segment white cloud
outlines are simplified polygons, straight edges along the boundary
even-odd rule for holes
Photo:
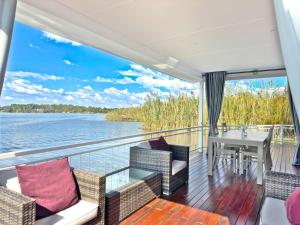
[[[69,65],[75,65],[70,61],[65,59],[63,60],[64,64]]]
[[[66,38],[64,38],[60,36],[50,33],[46,32],[43,32],[43,35],[44,37],[56,42],[57,43],[66,43],[70,44],[74,46],[80,46],[81,44],[77,42],[70,40]]]
[[[51,93],[62,94],[64,93],[64,89],[62,88],[60,88],[56,90],[54,89],[50,90],[53,92]]]
[[[35,45],[32,43],[30,43],[29,46],[31,48],[40,49],[40,47]]]
[[[62,88],[52,89],[44,86],[44,84],[40,81],[57,80],[65,79],[55,75],[42,74],[29,72],[17,71],[12,71],[8,72],[7,80],[4,89],[4,96],[11,96],[15,99],[12,101],[20,101],[21,97],[25,99],[24,101],[30,103],[34,99],[40,103],[51,103],[55,102],[65,104],[70,102],[77,105],[91,105],[105,107],[127,107],[140,105],[144,103],[148,95],[154,94],[164,99],[171,94],[177,95],[181,92],[189,93],[193,91],[197,90],[197,86],[181,80],[173,78],[164,74],[155,71],[133,63],[128,71],[119,71],[119,78],[115,78],[98,76],[92,80],[88,79],[84,80],[73,78],[65,78],[66,79],[71,79],[79,82],[76,89],[71,91],[70,90],[66,91]],[[146,89],[140,92],[130,88],[123,88],[119,89],[113,84],[138,84]],[[109,83],[113,85],[103,90],[100,85],[91,86],[92,82],[103,83]]]
[[[34,84],[27,80],[21,79],[17,79],[7,83],[6,86],[11,90],[18,93],[32,95],[42,95],[51,93],[58,94],[63,94],[64,90],[62,88],[55,90],[57,89],[51,89],[43,87],[43,85],[39,84]]]
[[[103,101],[103,97],[91,87],[90,86],[86,86],[76,91],[67,92],[66,94],[69,96],[73,97],[73,99],[80,99],[86,101],[88,101],[92,103],[100,103]],[[70,97],[67,98],[71,99]]]
[[[156,79],[152,77],[148,76],[141,76],[143,77],[138,77],[136,80],[137,83],[143,85],[143,87],[148,88],[165,88],[171,91],[190,90],[192,90],[196,88],[197,87],[193,84],[177,79],[172,79],[166,78]]]
[[[68,101],[73,101],[74,99],[75,98],[69,95],[67,96],[65,96],[64,99],[66,99]]]
[[[8,83],[7,82],[7,87],[13,90],[18,93],[34,95],[32,94],[38,94],[41,92],[47,92],[47,89],[43,90],[43,86],[42,85],[38,85],[32,84],[30,82],[23,79],[17,79],[12,81]]]
[[[57,81],[58,80],[63,80],[64,78],[59,76],[46,74],[35,73],[33,72],[15,71],[9,71],[6,73],[7,77],[21,78],[25,78],[29,77],[46,81],[47,80]]]
[[[95,82],[102,83],[108,83],[123,84],[128,84],[135,83],[135,82],[132,78],[128,77],[125,77],[121,79],[115,79],[105,78],[98,76],[97,75],[96,79],[94,79]]]
[[[121,75],[128,76],[138,77],[146,75],[150,76],[154,76],[155,77],[161,73],[155,71],[137,64],[132,64],[130,65],[131,69],[124,71],[118,71]]]
[[[132,79],[128,77],[124,77],[123,79],[117,79],[116,78],[115,83],[120,84],[129,84],[134,83],[136,82]]]
[[[4,96],[0,98],[2,99],[0,100],[6,100],[8,101],[11,100],[15,99],[9,96]]]
[[[49,100],[48,97],[36,97],[35,99],[38,101],[48,101]]]
[[[127,95],[129,94],[128,89],[120,90],[113,87],[109,87],[111,88],[104,89],[104,92],[107,94],[115,96]]]
[[[83,86],[83,90],[88,91],[92,91],[94,89],[90,86],[85,86],[84,88]]]
[[[142,66],[137,64],[133,64],[129,66],[132,68],[126,71],[118,71],[120,75],[132,76],[136,77],[135,80],[131,79],[132,83],[136,83],[141,85],[145,88],[150,90],[154,88],[165,88],[172,92],[187,91],[195,91],[197,88],[196,84],[194,84],[175,78],[173,78],[169,76]]]
[[[95,82],[102,83],[112,83],[113,81],[113,79],[105,78],[98,76],[97,75],[96,79],[94,79]]]

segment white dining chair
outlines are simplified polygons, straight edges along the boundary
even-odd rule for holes
[[[220,143],[218,143],[215,149],[214,166],[216,168],[219,163],[220,159],[225,160],[230,160],[232,163],[234,173],[238,173],[239,167],[239,158],[240,148],[235,146],[236,147],[231,147],[227,145]]]
[[[243,172],[248,168],[251,162],[257,159],[258,155],[258,151],[257,147],[251,146],[246,146],[246,147],[241,149],[241,155],[240,155],[242,171]],[[264,150],[263,158],[263,162],[266,170],[271,170],[272,166],[272,162],[271,153],[270,148],[271,150],[271,144],[273,133],[274,127],[271,127],[269,131],[268,137],[266,140],[264,144],[263,150]]]

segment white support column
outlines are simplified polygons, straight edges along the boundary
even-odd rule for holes
[[[289,83],[296,111],[299,119],[300,117],[300,93],[299,88],[300,78],[299,74],[300,68],[300,10],[300,4],[299,0],[274,0],[274,4],[276,17],[277,21],[277,28],[279,36],[283,58],[287,73]]]
[[[201,78],[199,82],[199,109],[198,126],[204,126],[203,125],[203,109],[204,103],[203,105],[204,99],[204,80],[201,76]],[[198,148],[201,153],[203,150],[203,127],[202,127],[199,129],[198,136]]]
[[[12,33],[14,21],[15,19],[15,15],[17,0],[0,0],[0,97],[1,95],[2,89],[5,75],[8,56],[9,52]]]

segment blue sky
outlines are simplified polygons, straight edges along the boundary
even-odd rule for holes
[[[0,104],[5,105],[15,103],[61,104],[70,104],[105,107],[124,107],[142,104],[146,96],[150,93],[155,93],[163,98],[170,94],[177,94],[181,92],[196,92],[197,86],[171,77],[136,64],[104,52],[94,49],[49,33],[44,32],[17,22],[14,24],[14,31],[11,46],[3,92],[1,98]],[[285,86],[285,79],[276,79],[276,85]],[[244,82],[237,82],[242,86]],[[259,82],[255,85],[259,87]]]

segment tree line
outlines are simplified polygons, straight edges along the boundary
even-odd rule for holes
[[[0,112],[15,113],[107,113],[114,109],[110,108],[103,108],[97,107],[72,105],[60,104],[10,104],[12,105],[5,106],[1,106],[0,108]]]

